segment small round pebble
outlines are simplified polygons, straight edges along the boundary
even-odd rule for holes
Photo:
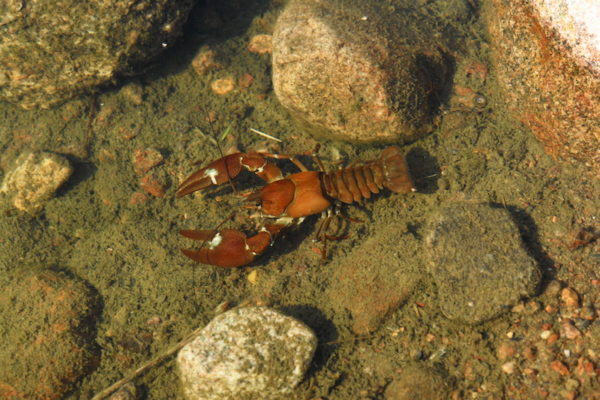
[[[566,287],[561,290],[561,299],[568,308],[577,308],[579,305],[579,297],[577,293],[573,289]]]
[[[262,54],[267,54],[272,53],[272,36],[267,34],[259,34],[252,37],[248,45],[248,50],[253,53]]]
[[[211,83],[211,88],[214,93],[218,95],[224,95],[230,93],[235,87],[235,83],[232,77],[225,78],[216,80]]]
[[[177,360],[185,395],[189,400],[234,399],[277,399],[291,393],[303,377],[312,358],[317,345],[317,340],[312,330],[297,320],[268,307],[247,307],[233,309],[214,318],[191,343],[187,345],[178,353]]]

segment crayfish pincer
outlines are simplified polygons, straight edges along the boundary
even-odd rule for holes
[[[396,193],[407,193],[415,190],[409,173],[407,164],[398,147],[390,146],[383,150],[378,159],[367,161],[331,171],[310,171],[292,156],[260,152],[238,153],[225,156],[196,171],[183,181],[176,194],[178,198],[196,191],[224,184],[234,179],[244,170],[254,173],[268,183],[264,186],[246,197],[248,202],[256,202],[262,221],[257,233],[249,237],[240,230],[230,229],[208,230],[180,230],[184,237],[204,242],[199,250],[181,249],[185,255],[198,262],[224,267],[238,267],[248,264],[265,251],[283,230],[300,222],[307,216],[327,211],[337,202],[348,203],[356,202],[369,198],[384,188]],[[294,163],[301,171],[284,177],[280,168],[271,161],[273,159],[285,159]],[[318,231],[326,230],[330,216],[328,214]]]

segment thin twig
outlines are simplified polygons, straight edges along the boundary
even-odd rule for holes
[[[126,384],[144,373],[149,369],[161,363],[178,351],[183,347],[194,339],[200,333],[204,326],[198,328],[185,338],[172,347],[167,350],[162,354],[144,364],[140,367],[133,371],[125,377],[114,384],[103,390],[95,395],[91,400],[102,400]]]
[[[280,139],[271,135],[257,130],[253,128],[250,128],[250,132],[251,131],[257,134],[280,143],[284,141]]]

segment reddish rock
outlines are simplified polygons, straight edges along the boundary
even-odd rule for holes
[[[571,321],[564,321],[561,325],[561,336],[571,340],[575,339],[581,336],[581,332],[573,325]]]
[[[315,133],[359,142],[386,141],[409,141],[433,130],[432,118],[438,93],[446,72],[445,62],[436,45],[430,42],[432,35],[421,35],[413,17],[399,13],[387,13],[360,2],[355,5],[346,4],[341,8],[336,0],[292,0],[287,6],[277,21],[273,36],[273,83],[275,92],[282,105]]]
[[[575,374],[580,377],[586,376],[590,377],[594,377],[596,376],[596,372],[594,366],[594,364],[584,357],[580,357],[578,360],[577,365],[575,369]]]
[[[48,270],[19,272],[13,275],[5,274],[0,282],[0,323],[3,328],[0,332],[0,339],[3,344],[0,351],[0,398],[15,400],[59,400],[74,388],[74,384],[94,368],[98,360],[99,353],[94,345],[93,328],[89,323],[93,310],[97,309],[95,296],[86,285],[63,274]]]
[[[246,73],[239,77],[238,80],[238,85],[242,88],[247,88],[251,86],[254,80],[254,78],[251,74],[247,73]]]
[[[205,46],[198,51],[191,63],[192,67],[198,75],[203,76],[207,71],[222,69],[223,65],[216,61],[217,53],[213,50]]]
[[[584,163],[597,176],[600,172],[600,123],[600,76],[588,66],[580,63],[556,31],[543,22],[532,0],[517,0],[509,2],[501,0],[486,1],[483,13],[488,23],[494,68],[509,107],[515,118],[525,124],[544,145],[547,152],[554,157],[575,159]]]
[[[516,354],[516,347],[511,343],[503,343],[498,347],[497,351],[497,355],[500,360],[505,360],[512,357]]]
[[[558,372],[561,375],[565,376],[569,374],[569,370],[567,366],[559,360],[555,360],[550,363],[550,368],[554,371]]]
[[[146,149],[135,149],[133,155],[133,163],[135,172],[139,175],[146,174],[149,170],[163,162],[163,157],[161,153],[157,150],[153,148],[148,148]]]
[[[148,200],[148,196],[145,194],[140,192],[136,192],[131,195],[131,196],[129,200],[129,204],[131,205],[135,205],[142,204],[146,201]]]
[[[147,192],[153,196],[158,197],[162,197],[166,194],[165,185],[158,180],[154,175],[148,174],[143,177],[140,181],[140,187]]]
[[[406,258],[400,259],[396,256],[394,244],[401,240],[402,234],[397,226],[388,226],[366,240],[352,251],[347,257],[336,260],[335,273],[330,287],[327,292],[333,304],[345,310],[349,310],[353,318],[352,328],[356,334],[363,334],[373,331],[378,327],[388,314],[401,305],[411,293],[417,281],[417,277],[408,272],[410,268],[402,265],[404,261],[410,262],[411,258],[406,254]]]
[[[560,337],[558,333],[552,332],[551,332],[546,339],[547,344],[552,344],[556,342],[559,338]]]
[[[566,306],[570,308],[577,308],[579,305],[579,297],[577,293],[573,289],[569,288],[564,288],[561,292],[561,299]]]
[[[267,34],[259,34],[252,37],[248,45],[248,51],[259,54],[268,54],[272,53],[272,36]]]

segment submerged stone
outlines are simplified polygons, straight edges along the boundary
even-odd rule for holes
[[[44,1],[38,0],[28,1],[10,0],[0,3],[0,97],[28,109],[36,107],[49,108],[77,95],[112,81],[119,74],[131,72],[163,50],[178,36],[194,2],[190,0],[136,0],[73,1],[63,0]]]
[[[0,193],[5,193],[12,198],[13,205],[17,208],[31,214],[35,214],[43,208],[45,202],[51,198],[59,187],[65,183],[72,173],[73,169],[69,161],[65,158],[56,154],[45,152],[27,152],[18,157],[13,166],[13,168],[7,171],[0,189]]]
[[[228,399],[278,399],[290,394],[304,376],[316,348],[317,340],[311,329],[295,319],[268,307],[246,307],[231,310],[215,317],[192,342],[187,345],[178,353],[177,360],[186,397],[191,400]]]
[[[580,161],[594,177],[600,175],[600,95],[600,30],[598,22],[600,7],[598,1],[582,0],[516,0],[508,2],[501,0],[483,2],[482,14],[488,26],[491,58],[495,73],[509,110],[515,119],[529,128],[534,136],[544,144],[546,152],[557,159],[570,159]]]
[[[484,204],[460,202],[443,206],[432,220],[430,231],[427,238],[427,251],[429,259],[429,269],[436,283],[441,309],[448,318],[472,324],[476,324],[492,318],[509,309],[523,298],[533,296],[541,278],[540,271],[534,260],[526,252],[517,227],[507,211]]]
[[[327,296],[335,307],[352,314],[352,329],[356,334],[363,335],[374,331],[385,321],[386,317],[400,307],[413,292],[415,287],[419,280],[419,276],[413,272],[413,265],[419,265],[420,259],[416,254],[418,250],[412,251],[410,238],[404,234],[403,225],[398,223],[388,225],[367,238],[358,245],[345,257],[335,261],[333,267],[334,274],[327,292]],[[402,254],[398,254],[399,247],[397,243],[403,243],[403,249]]]
[[[64,398],[79,380],[93,369],[98,362],[99,352],[94,343],[94,328],[91,322],[93,317],[98,309],[95,295],[86,284],[61,273],[48,270],[19,272],[12,274],[3,273],[0,282],[0,337],[2,344],[0,352],[0,398],[19,400],[56,400]]]
[[[415,399],[424,400],[445,400],[450,398],[450,393],[452,389],[452,384],[451,379],[435,369],[417,366],[410,366],[404,369],[399,377],[394,379],[387,387],[385,393],[385,400],[411,400]]]
[[[326,136],[361,142],[385,141],[404,142],[429,133],[433,128],[433,116],[443,83],[446,70],[444,57],[431,41],[431,32],[423,32],[415,23],[415,18],[402,12],[395,14],[381,9],[377,2],[361,2],[353,4],[336,0],[293,0],[286,7],[277,22],[273,36],[273,84],[275,93],[283,106],[312,132]]]

